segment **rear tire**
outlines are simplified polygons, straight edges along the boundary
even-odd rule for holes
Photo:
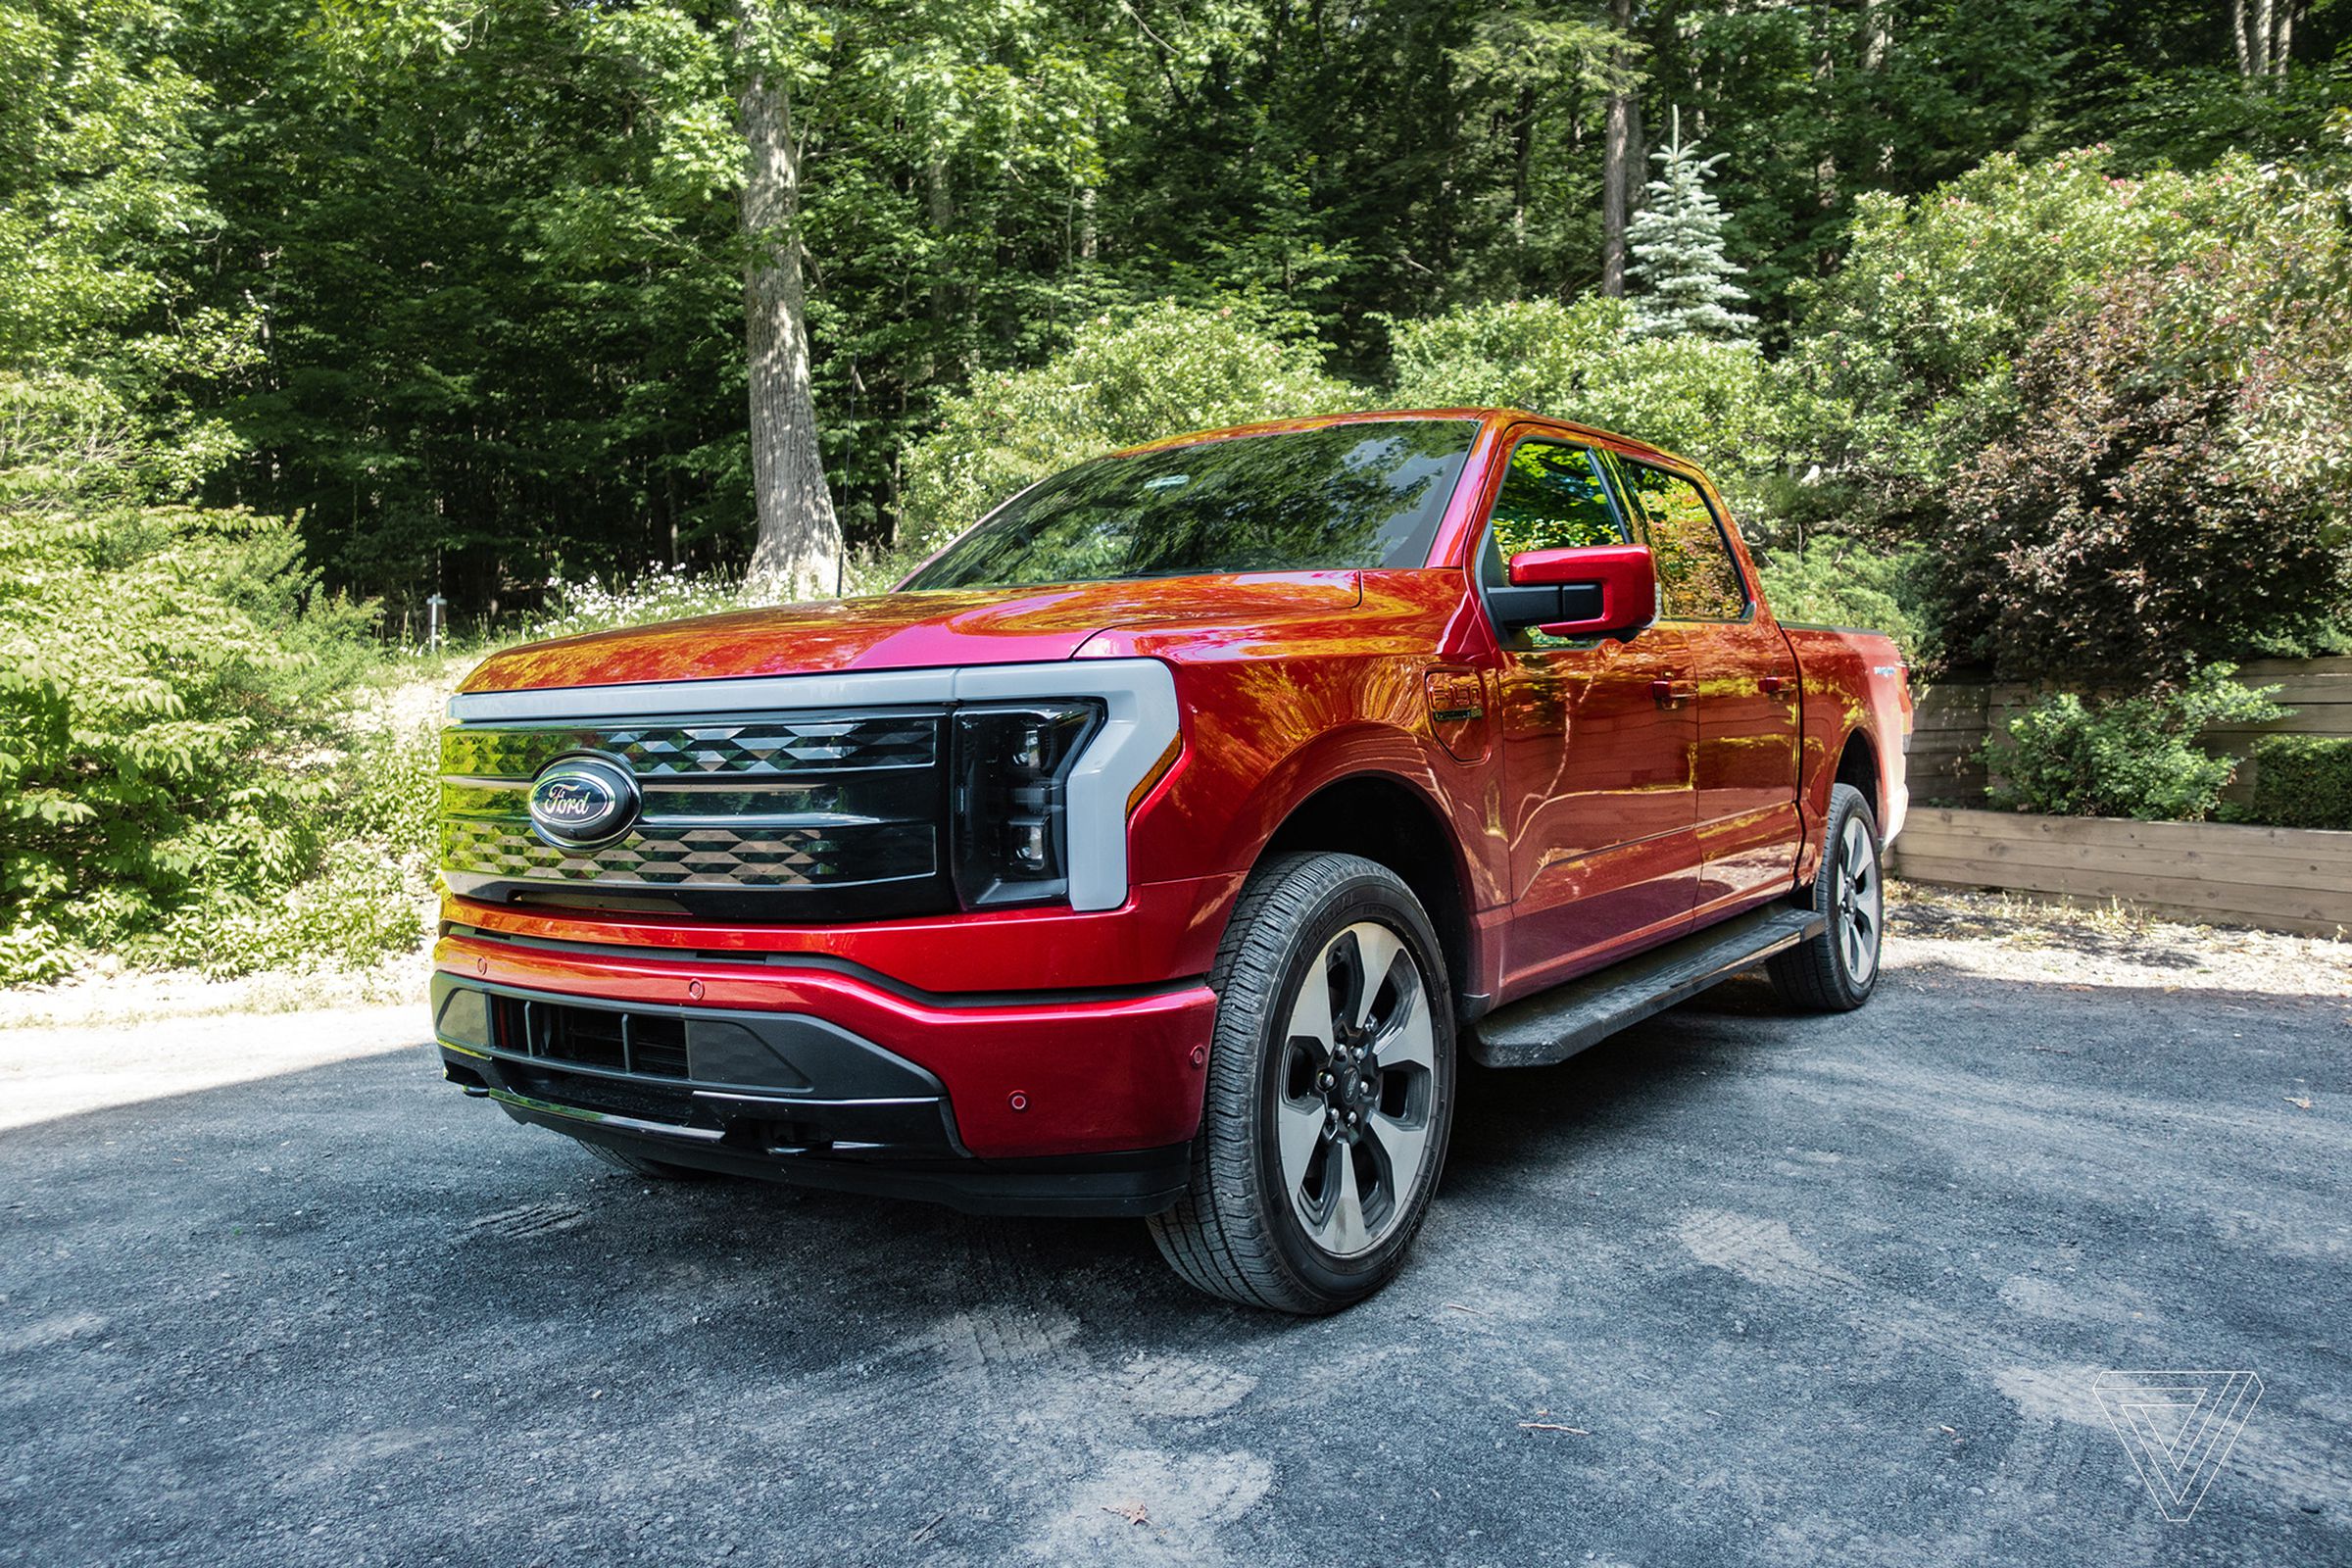
[[[622,1171],[647,1179],[676,1182],[701,1182],[714,1179],[717,1173],[648,1158],[625,1152],[602,1144],[575,1139],[592,1155],[601,1161]]]
[[[1156,1245],[1175,1271],[1199,1290],[1243,1304],[1303,1314],[1333,1313],[1376,1292],[1398,1267],[1430,1205],[1446,1152],[1456,1086],[1452,1000],[1434,928],[1411,891],[1388,868],[1352,855],[1308,854],[1275,857],[1253,872],[1236,905],[1210,981],[1220,1000],[1210,1048],[1201,1130],[1194,1145],[1189,1188],[1175,1207],[1148,1221]]]
[[[1864,796],[1852,785],[1835,784],[1825,827],[1825,852],[1809,899],[1826,922],[1824,933],[1767,959],[1767,972],[1778,994],[1788,1004],[1808,1010],[1836,1012],[1855,1009],[1869,1000],[1878,982],[1884,927],[1884,889],[1877,822]]]

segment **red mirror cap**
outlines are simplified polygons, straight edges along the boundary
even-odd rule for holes
[[[1655,576],[1650,550],[1641,545],[1610,545],[1530,551],[1511,556],[1508,565],[1508,578],[1513,586],[1554,586],[1615,579],[1630,571]]]
[[[1616,545],[1529,552],[1510,558],[1509,577],[1514,586],[1557,586],[1567,589],[1598,589],[1598,612],[1588,617],[1542,624],[1537,628],[1547,635],[1563,637],[1602,635],[1637,630],[1656,618],[1657,585],[1653,556],[1645,546]]]

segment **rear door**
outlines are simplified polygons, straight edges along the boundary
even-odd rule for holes
[[[1799,744],[1797,667],[1787,638],[1760,610],[1730,540],[1727,523],[1709,492],[1689,475],[1618,454],[1615,463],[1622,493],[1652,550],[1660,580],[1663,615],[1683,639],[1696,692],[1696,818],[1701,862],[1695,900],[1698,917],[1788,888],[1802,836],[1797,802]]]
[[[1696,883],[1694,752],[1698,729],[1683,632],[1662,624],[1631,639],[1557,639],[1531,630],[1495,632],[1502,649],[1500,676],[1504,827],[1509,839],[1514,906],[1505,947],[1506,986],[1563,976],[1616,950],[1670,935],[1689,919]],[[1587,446],[1552,436],[1529,436],[1515,443],[1492,511],[1477,566],[1482,591],[1506,584],[1508,556],[1530,550],[1632,542],[1633,531],[1606,483],[1600,460]]]

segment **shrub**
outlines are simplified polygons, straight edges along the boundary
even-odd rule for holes
[[[2213,723],[2267,723],[2287,711],[2269,700],[2277,688],[2249,689],[2233,681],[2234,666],[2216,663],[2197,670],[2182,684],[2144,695],[2088,703],[2071,692],[2045,697],[2007,724],[2009,745],[1988,739],[1984,759],[1996,781],[1989,793],[1995,804],[2012,809],[2061,815],[2132,817],[2146,820],[2201,820],[2212,813],[2240,760],[2208,755],[2196,746],[2199,734]]]
[[[547,609],[524,621],[521,637],[528,640],[550,639],[730,611],[776,601],[748,590],[740,579],[716,573],[696,577],[681,564],[669,568],[654,567],[633,582],[612,587],[591,579],[574,582],[556,577],[548,583]]]
[[[2008,678],[2165,680],[2258,642],[2317,636],[2352,609],[2352,539],[2337,479],[2256,445],[2255,420],[2314,369],[2275,356],[2241,357],[2230,343],[2187,344],[2178,323],[2184,313],[2253,309],[2255,302],[2220,256],[2165,274],[2128,273],[2099,291],[2088,310],[2044,331],[2017,374],[2025,416],[2017,431],[1961,467],[1947,489],[1953,516],[1937,537],[1936,594],[1953,647]]]
[[[2185,177],[2168,172],[2137,181],[2113,178],[2104,150],[2086,148],[2030,165],[2004,153],[1915,200],[1869,192],[1857,198],[1847,252],[1836,272],[1797,291],[1804,311],[1790,358],[1796,375],[1818,399],[1815,437],[1857,520],[1878,519],[1923,534],[1946,514],[1941,485],[1954,468],[2015,426],[2018,407],[2014,373],[2034,340],[2112,274],[2164,264],[2182,253],[2195,226],[2183,211],[2192,189]]]
[[[1754,345],[1723,343],[1693,336],[1638,337],[1626,303],[1594,296],[1567,306],[1545,301],[1461,307],[1438,317],[1391,323],[1396,381],[1389,401],[1398,407],[1505,406],[1608,429],[1680,454],[1704,466],[1722,488],[1751,539],[1770,544],[1791,457],[1791,428],[1778,377]]]
[[[2352,830],[2352,738],[2279,735],[2260,738],[2251,749],[2254,771],[2251,805],[2243,814],[2245,820],[2275,826]]]
[[[967,393],[949,401],[935,431],[906,452],[903,557],[920,558],[1037,479],[1101,453],[1193,430],[1353,408],[1365,401],[1322,371],[1316,345],[1262,324],[1233,308],[1201,309],[1162,302],[1122,317],[1102,316],[1080,330],[1069,348],[1038,368],[980,375]]]
[[[1853,540],[1815,536],[1798,551],[1776,552],[1759,558],[1759,568],[1770,603],[1781,619],[1880,630],[1892,637],[1915,667],[1933,662],[1938,649],[1923,609],[1921,575],[1926,552],[1916,546],[1890,551],[1874,550]]]
[[[189,904],[242,906],[276,897],[312,870],[328,833],[318,807],[333,794],[336,697],[373,661],[368,610],[327,595],[305,568],[290,525],[245,513],[136,506],[120,409],[86,382],[0,380],[0,981],[54,977],[83,949],[140,950]]]

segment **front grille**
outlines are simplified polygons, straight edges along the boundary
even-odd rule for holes
[[[930,711],[788,713],[728,720],[655,719],[593,725],[565,722],[463,725],[444,730],[441,784],[443,871],[453,891],[467,897],[547,902],[619,893],[691,913],[739,914],[773,920],[865,918],[942,910],[955,906],[942,841],[945,810],[944,714]],[[551,843],[533,828],[526,806],[532,781],[551,761],[586,753],[626,764],[642,795],[642,811],[619,841],[591,851]]]

